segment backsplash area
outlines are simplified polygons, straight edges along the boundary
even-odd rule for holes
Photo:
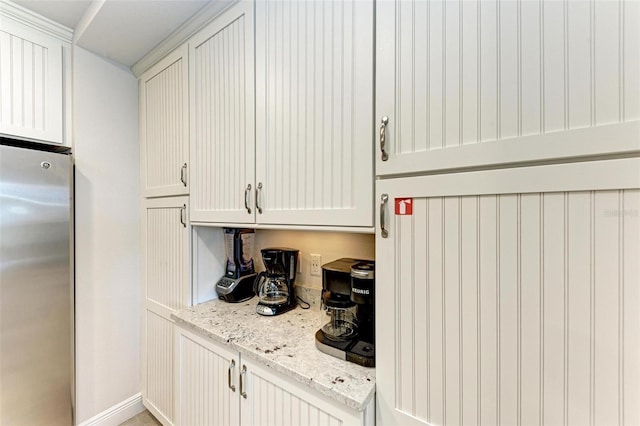
[[[375,256],[375,234],[362,234],[330,232],[267,230],[256,230],[254,260],[258,270],[264,270],[260,256],[260,249],[268,247],[287,247],[299,250],[298,272],[295,285],[318,289],[322,289],[322,276],[311,276],[311,268],[310,253],[321,255],[321,265],[343,257],[349,257],[374,260]]]
[[[298,290],[305,291],[309,290],[312,294],[322,289],[322,276],[311,276],[311,265],[310,254],[316,254],[321,256],[321,265],[343,257],[349,257],[374,260],[375,256],[375,234],[369,234],[317,231],[301,231],[256,229],[253,259],[258,272],[264,269],[260,254],[260,249],[270,247],[287,247],[299,250],[298,272],[295,283]],[[206,227],[193,227],[193,271],[192,276],[194,288],[194,305],[216,297],[214,287],[215,282],[223,275],[225,258],[222,228]]]

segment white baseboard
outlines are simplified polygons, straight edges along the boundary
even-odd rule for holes
[[[141,393],[139,393],[113,406],[91,418],[77,425],[80,426],[117,426],[123,422],[145,410],[142,401],[142,397]]]

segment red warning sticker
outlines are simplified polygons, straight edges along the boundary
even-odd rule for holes
[[[412,205],[413,205],[413,198],[395,198],[395,215],[412,215],[413,213]]]

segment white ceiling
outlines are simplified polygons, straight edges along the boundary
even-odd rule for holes
[[[78,45],[121,64],[130,67],[212,0],[36,0],[12,0],[16,3],[41,15],[75,30],[74,41]]]
[[[92,1],[93,0],[13,0],[13,2],[37,13],[72,29],[74,29]]]

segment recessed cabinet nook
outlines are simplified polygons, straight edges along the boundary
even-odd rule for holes
[[[274,412],[275,424],[373,424],[371,416],[356,413],[223,344],[175,324],[170,313],[200,301],[192,293],[193,251],[204,244],[200,229],[225,226],[376,232],[376,359],[375,422],[380,425],[411,424],[640,424],[640,282],[640,174],[640,36],[637,25],[640,3],[631,0],[579,2],[415,1],[402,0],[325,2],[235,1],[211,21],[175,43],[175,47],[140,76],[143,242],[145,256],[143,338],[143,402],[164,425],[267,423],[260,408],[270,404],[267,388],[278,387],[307,412]]]

